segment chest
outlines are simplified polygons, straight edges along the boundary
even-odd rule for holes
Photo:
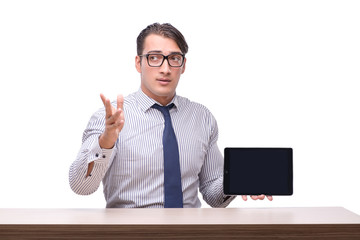
[[[120,170],[120,174],[131,176],[135,171],[143,176],[155,175],[163,173],[163,146],[162,139],[164,127],[164,119],[160,112],[153,111],[146,113],[140,112],[130,113],[126,116],[124,128],[121,132],[117,143],[118,155],[114,164],[118,165]],[[198,175],[201,170],[207,152],[210,133],[204,120],[192,113],[182,114],[175,112],[171,112],[171,118],[172,124],[178,143],[180,159],[180,166],[182,175]]]

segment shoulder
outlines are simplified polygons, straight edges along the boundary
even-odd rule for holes
[[[178,106],[179,104],[178,113],[182,120],[188,124],[195,126],[195,129],[208,133],[210,135],[217,136],[218,132],[218,127],[217,122],[214,116],[208,108],[202,104],[190,100],[184,97],[177,96]]]
[[[192,101],[185,97],[179,96],[178,95],[176,100],[177,100],[179,108],[179,111],[186,112],[188,112],[195,116],[199,117],[202,116],[202,117],[207,119],[211,119],[215,120],[215,119],[213,115],[209,109],[204,105],[197,102]]]
[[[136,98],[137,92],[133,92],[135,93],[132,93],[124,97],[124,104],[134,104],[132,103],[136,102]],[[116,105],[116,100],[115,103]]]
[[[202,104],[201,104],[197,102],[192,101],[185,97],[179,96],[177,94],[176,98],[177,104],[178,102],[179,107],[191,108],[195,110],[198,110],[206,112],[210,112],[208,108]]]

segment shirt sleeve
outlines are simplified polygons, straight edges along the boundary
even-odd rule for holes
[[[71,189],[76,193],[82,195],[88,195],[93,193],[97,190],[111,163],[114,157],[113,155],[116,150],[116,145],[111,149],[102,149],[99,144],[99,136],[103,133],[105,126],[104,118],[105,114],[103,110],[100,110],[92,116],[83,134],[82,146],[81,147],[75,161],[71,165],[69,173],[69,181]],[[90,162],[94,162],[93,168],[89,176],[86,177],[88,166]]]
[[[228,206],[235,196],[228,196],[224,194],[223,187],[223,170],[224,162],[223,157],[217,145],[218,135],[218,127],[215,118],[209,112],[208,124],[211,128],[210,129],[210,134],[208,147],[203,166],[199,176],[200,182],[200,187],[199,189],[203,196],[203,199],[212,207],[224,207]]]

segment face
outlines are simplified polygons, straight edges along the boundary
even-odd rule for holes
[[[146,57],[142,57],[136,56],[135,62],[137,71],[141,74],[141,88],[144,93],[148,96],[157,101],[163,105],[167,104],[171,101],[175,94],[176,88],[180,78],[181,74],[185,72],[185,67],[186,59],[184,59],[184,64],[180,67],[171,67],[166,59],[160,67],[150,67],[147,62]],[[144,45],[144,49],[142,55],[150,53],[160,53],[166,56],[172,53],[181,53],[180,49],[174,40],[154,34],[149,34],[145,39]]]

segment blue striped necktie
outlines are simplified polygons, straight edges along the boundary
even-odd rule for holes
[[[181,183],[181,178],[179,158],[179,153],[178,146],[175,133],[173,128],[169,111],[174,105],[173,103],[167,106],[161,106],[155,103],[152,107],[158,110],[163,114],[165,121],[165,125],[163,135],[163,142],[164,164],[164,200],[165,198],[164,205],[165,208],[183,208],[183,197]]]

